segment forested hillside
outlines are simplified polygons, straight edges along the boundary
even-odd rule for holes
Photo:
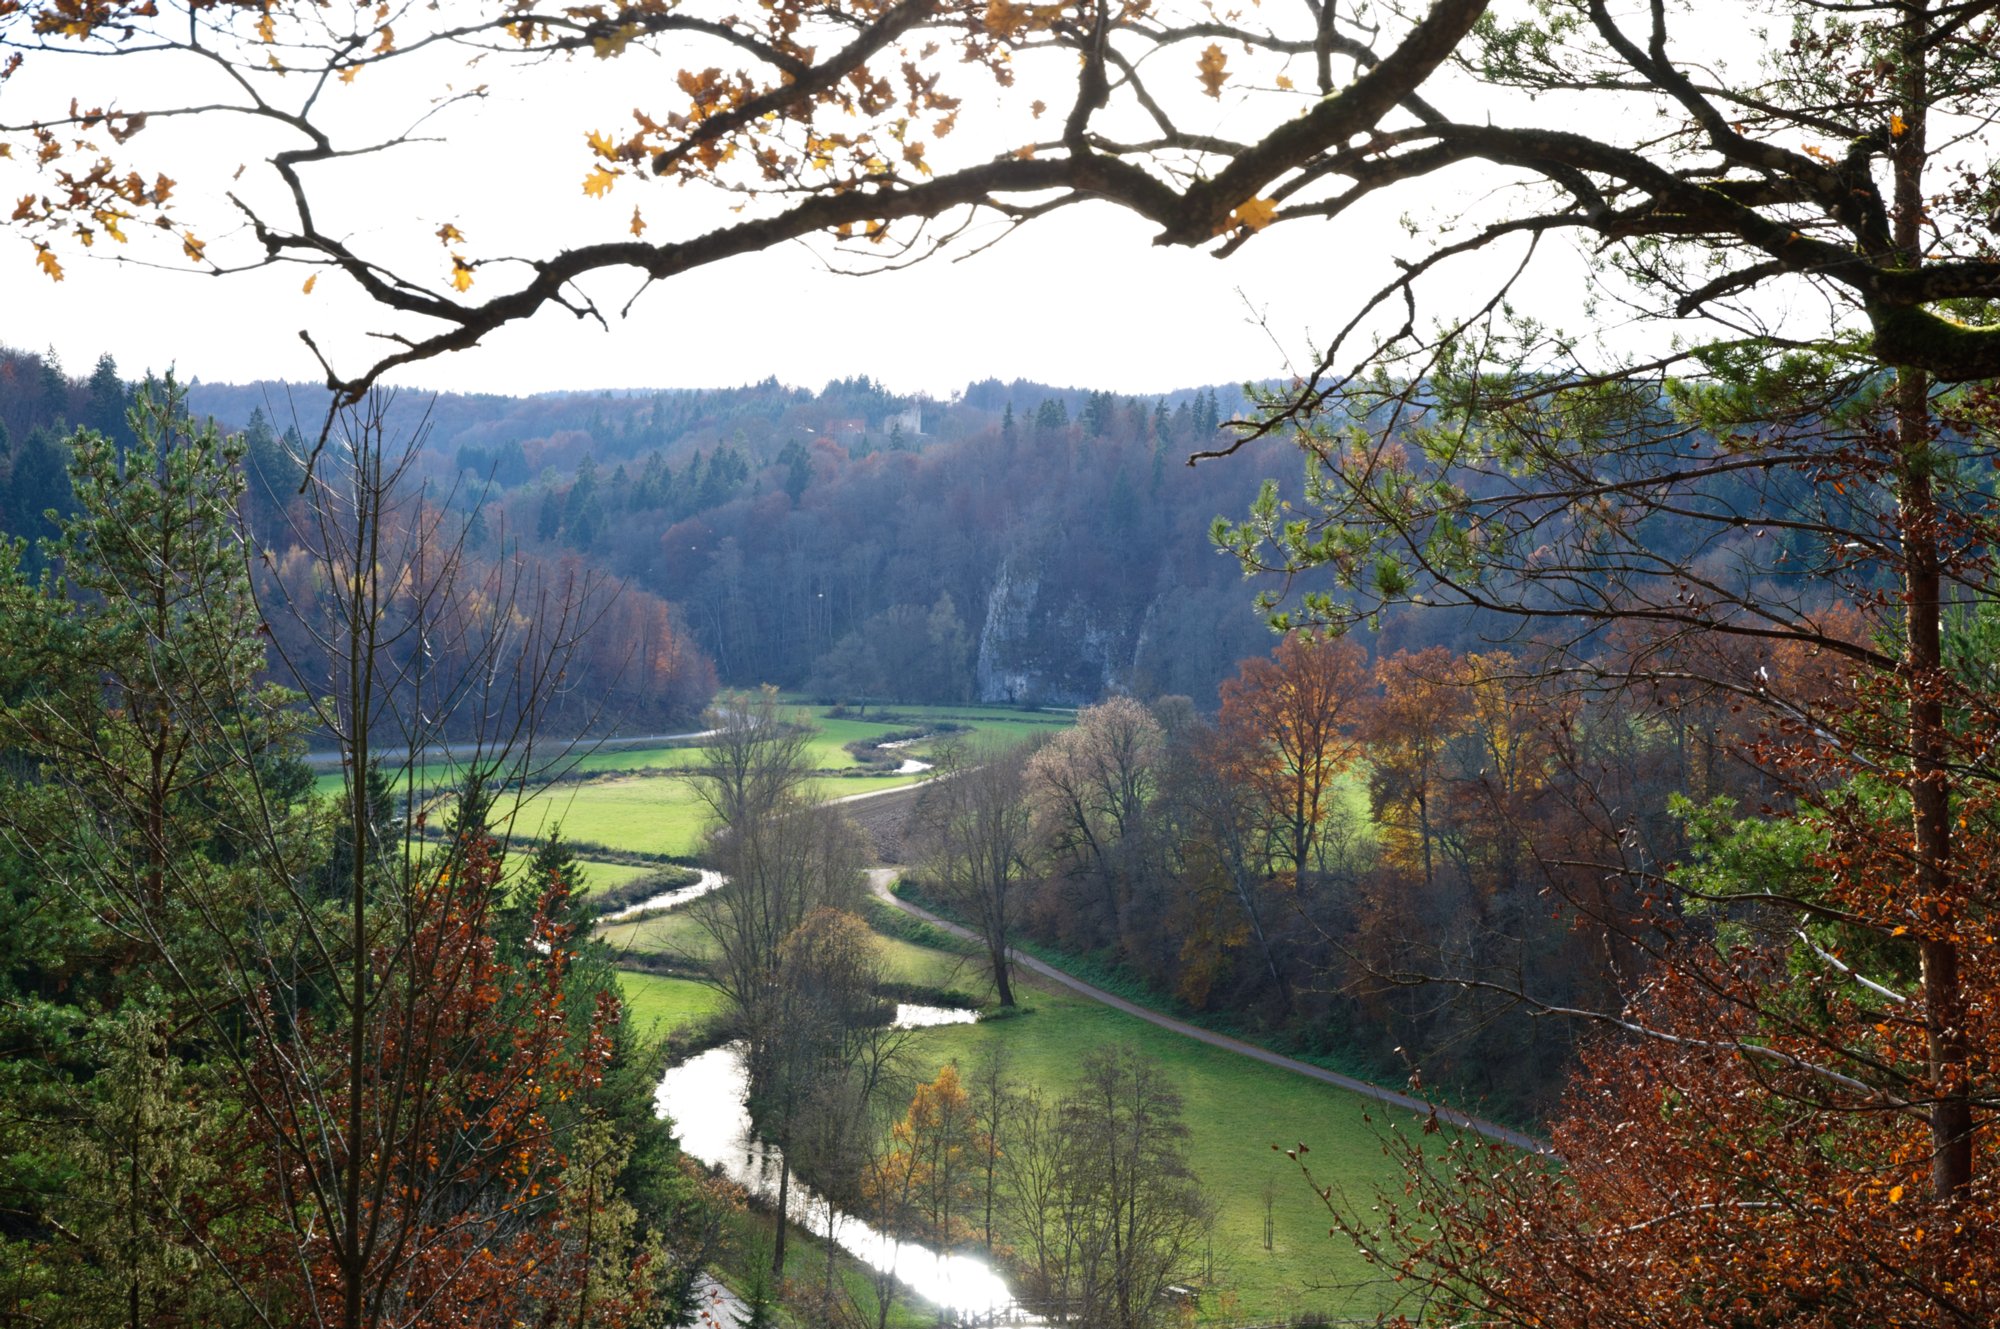
[[[406,574],[429,591],[445,575],[481,589],[469,612],[511,614],[529,638],[566,642],[567,686],[554,690],[543,720],[566,734],[622,727],[688,726],[698,719],[715,687],[714,668],[668,600],[608,573],[601,560],[556,543],[517,539],[481,525],[477,510],[456,509],[449,486],[425,482],[426,453],[413,453],[399,480],[407,499],[393,520],[404,530],[423,529],[433,567],[413,566]],[[24,565],[33,571],[45,565],[39,541],[55,537],[59,521],[77,511],[68,470],[74,427],[97,431],[122,452],[134,439],[125,417],[139,384],[123,379],[110,357],[100,358],[88,379],[71,379],[51,357],[0,349],[0,531],[25,539]],[[245,488],[238,514],[260,549],[255,585],[266,612],[265,629],[288,663],[308,678],[322,676],[332,663],[315,627],[329,590],[314,571],[322,537],[299,494],[308,448],[295,426],[275,424],[265,408],[283,403],[282,393],[260,393],[241,417],[223,422],[242,435]],[[446,693],[512,666],[471,651],[473,624],[461,621],[422,641],[402,634],[390,648],[407,665],[423,655],[432,685]],[[398,411],[380,423],[385,439],[426,438],[421,420]],[[492,722],[511,716],[518,700],[494,694]]]
[[[1218,424],[1244,407],[1238,389],[1198,388],[1146,399],[1020,382],[978,381],[949,403],[894,396],[864,379],[832,382],[817,393],[767,382],[742,389],[504,399],[403,394],[389,417],[397,428],[429,427],[422,467],[435,500],[467,515],[482,540],[500,532],[543,558],[577,556],[679,606],[695,639],[730,683],[774,682],[831,696],[1084,704],[1112,691],[1207,696],[1240,656],[1269,648],[1235,565],[1215,555],[1206,535],[1214,518],[1242,513],[1268,473],[1294,478],[1297,464],[1274,449],[1224,465],[1185,466],[1188,455],[1221,439]],[[286,399],[275,385],[196,389],[195,406],[237,423]]]

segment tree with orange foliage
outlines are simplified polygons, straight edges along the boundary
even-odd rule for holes
[[[875,1161],[866,1183],[872,1208],[901,1229],[941,1248],[955,1242],[977,1193],[977,1159],[989,1146],[954,1062],[946,1064],[932,1081],[919,1085],[904,1116],[892,1126],[890,1151]]]
[[[1448,744],[1460,732],[1466,713],[1465,693],[1455,685],[1459,661],[1443,647],[1432,647],[1413,655],[1404,651],[1378,660],[1373,674],[1378,692],[1368,700],[1360,730],[1368,753],[1370,803],[1388,855],[1421,864],[1422,881],[1428,886],[1435,880],[1433,815]]]
[[[1319,848],[1332,794],[1359,750],[1355,732],[1369,679],[1364,651],[1353,642],[1296,635],[1286,637],[1268,658],[1243,660],[1236,677],[1222,682],[1218,729],[1229,777],[1252,791],[1271,873],[1307,874],[1320,866]]]
[[[502,867],[489,838],[473,830],[411,881],[405,908],[412,929],[395,944],[368,946],[368,1018],[356,1029],[333,992],[287,991],[267,982],[254,997],[249,1055],[238,1092],[263,1158],[239,1176],[248,1192],[237,1198],[291,1236],[283,1245],[217,1253],[258,1304],[290,1307],[293,1320],[382,1326],[452,1322],[502,1324],[554,1314],[592,1324],[620,1325],[647,1304],[649,1282],[615,1263],[632,1234],[629,1209],[612,1218],[604,1194],[623,1154],[603,1134],[557,1138],[552,1114],[597,1086],[609,1061],[616,1004],[604,996],[591,1016],[581,1058],[574,1056],[562,1005],[570,954],[568,929],[556,923],[567,889],[554,882],[535,908],[520,964],[502,963],[490,924]],[[356,1036],[364,1047],[359,1080],[350,1071]]]

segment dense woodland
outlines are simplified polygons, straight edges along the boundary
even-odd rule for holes
[[[394,499],[395,455],[366,437],[341,460],[322,459],[300,545],[282,550],[319,594],[284,598],[312,652],[288,664],[244,529],[257,514],[248,441],[190,421],[172,382],[139,388],[121,434],[66,433],[58,515],[32,575],[18,540],[0,543],[0,874],[0,1041],[0,1301],[10,1322],[126,1325],[425,1322],[498,1314],[510,1320],[594,1313],[601,1324],[681,1318],[731,1198],[689,1168],[650,1105],[656,1056],[623,1020],[609,957],[583,934],[575,860],[558,841],[513,848],[488,823],[489,797],[556,705],[571,637],[486,602],[492,578],[458,574],[424,505]],[[397,807],[375,741],[421,745],[470,733],[481,748],[462,796],[438,826]],[[309,737],[336,743],[348,778],[322,798],[302,760]],[[405,638],[447,644],[490,673],[478,696]],[[34,424],[11,460],[33,459],[48,436]],[[572,611],[554,600],[526,605],[558,619]]]
[[[1206,535],[1216,516],[1242,512],[1274,466],[1291,479],[1296,464],[1267,449],[1268,466],[1184,466],[1244,404],[1240,389],[1199,388],[1146,399],[1028,383],[974,382],[949,403],[893,396],[865,379],[830,383],[817,393],[769,382],[731,391],[569,395],[521,400],[449,397],[397,402],[401,422],[432,421],[423,469],[438,500],[547,560],[576,557],[673,602],[723,680],[745,686],[767,681],[832,697],[1085,703],[1113,691],[1208,696],[1241,656],[1269,648],[1265,629],[1243,593],[1240,570],[1213,552]],[[195,405],[239,425],[284,396],[272,387],[195,389]]]

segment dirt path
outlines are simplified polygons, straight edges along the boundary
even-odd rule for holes
[[[1013,964],[1079,994],[1154,1025],[1203,1043],[1421,1115],[1434,1114],[1441,1121],[1528,1152],[1549,1153],[1548,1145],[1522,1132],[1286,1056],[1143,1007],[1079,980],[1034,957],[1010,949]],[[955,936],[979,944],[977,934],[894,895],[890,888],[898,875],[893,868],[870,869],[869,878],[873,893],[892,907]]]

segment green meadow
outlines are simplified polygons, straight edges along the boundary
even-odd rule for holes
[[[602,749],[550,760],[526,787],[502,796],[495,810],[516,837],[537,841],[559,826],[564,837],[588,850],[648,856],[685,856],[698,853],[707,812],[683,776],[700,764],[700,749],[694,745]],[[874,773],[848,750],[846,745],[945,723],[961,726],[958,737],[983,736],[1014,743],[1058,730],[1072,721],[1068,713],[1030,713],[995,707],[954,706],[896,707],[864,720],[797,705],[789,716],[814,730],[808,742],[809,759],[819,774],[812,787],[817,798],[836,799],[906,786],[924,776]],[[404,774],[407,784],[438,791],[440,800],[463,773],[463,766],[431,762]],[[638,868],[595,872],[589,889],[606,889],[632,879]],[[323,795],[338,792],[342,777],[334,773],[317,776],[316,786]],[[928,741],[900,751],[920,759],[934,754]]]
[[[1373,1318],[1387,1303],[1380,1277],[1341,1240],[1329,1236],[1327,1210],[1284,1149],[1307,1143],[1314,1181],[1364,1206],[1378,1189],[1400,1184],[1377,1133],[1402,1116],[1367,1099],[1191,1040],[1023,974],[1019,1014],[912,1032],[907,1048],[909,1075],[928,1079],[950,1061],[968,1071],[981,1057],[1003,1050],[1015,1080],[1057,1095],[1074,1080],[1085,1057],[1100,1048],[1129,1043],[1157,1061],[1183,1100],[1190,1161],[1215,1209],[1214,1259],[1217,1291],[1203,1303],[1202,1319],[1220,1323],[1276,1320],[1311,1314]],[[990,996],[982,966],[961,953],[896,937],[880,936],[885,971],[892,979]],[[702,1019],[716,1007],[714,991],[693,980],[626,974],[624,978],[636,1020],[665,1030]],[[668,915],[602,930],[613,945],[700,961],[706,952],[699,930],[684,916]],[[1263,1243],[1267,1201],[1272,1221],[1271,1249]]]

